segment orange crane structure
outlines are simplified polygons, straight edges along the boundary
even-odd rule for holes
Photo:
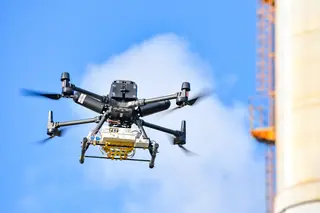
[[[275,190],[275,110],[275,8],[275,0],[258,0],[257,19],[257,43],[256,86],[256,93],[250,100],[249,107],[251,124],[250,131],[251,134],[257,141],[266,145],[266,213],[273,213],[273,209]]]

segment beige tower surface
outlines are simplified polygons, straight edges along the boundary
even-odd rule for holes
[[[320,213],[320,0],[277,0],[276,5],[276,105],[276,130],[277,162],[277,194],[275,202],[275,213]]]

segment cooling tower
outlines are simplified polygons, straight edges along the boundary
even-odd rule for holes
[[[277,162],[277,195],[275,200],[274,213],[320,213],[320,0],[277,0],[276,5],[276,76],[276,132]]]

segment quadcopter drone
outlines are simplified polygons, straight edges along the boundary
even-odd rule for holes
[[[147,99],[137,99],[137,83],[127,80],[114,80],[111,86],[109,95],[102,96],[78,87],[70,83],[70,74],[66,72],[61,74],[62,90],[61,94],[44,93],[23,89],[24,95],[40,96],[55,100],[62,98],[72,98],[74,102],[99,114],[99,115],[93,118],[62,122],[53,122],[53,112],[49,111],[47,127],[47,132],[49,139],[62,136],[63,130],[58,128],[69,126],[92,123],[97,123],[97,126],[85,137],[82,140],[81,146],[80,163],[83,164],[85,158],[100,158],[116,160],[128,160],[149,162],[149,168],[153,168],[155,163],[156,156],[158,152],[159,144],[149,138],[144,128],[145,127],[151,128],[172,135],[172,143],[178,146],[187,152],[191,152],[182,145],[186,144],[186,121],[182,120],[180,130],[173,130],[144,121],[140,118],[169,109],[171,104],[170,100],[176,99],[176,109],[189,105],[193,105],[196,101],[204,95],[188,100],[188,94],[190,90],[190,82],[182,82],[181,91],[170,95]],[[149,151],[151,157],[149,160],[143,159],[133,159],[136,149],[144,149]],[[85,155],[90,145],[99,146],[103,156],[89,156]],[[134,123],[137,128],[134,128]]]

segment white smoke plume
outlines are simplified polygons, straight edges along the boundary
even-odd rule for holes
[[[108,190],[126,187],[126,193],[123,198],[123,212],[132,213],[150,212],[155,213],[201,213],[239,213],[262,212],[264,195],[263,176],[263,161],[254,159],[253,141],[249,137],[246,123],[247,115],[247,106],[238,103],[231,107],[226,106],[219,100],[218,95],[214,94],[193,107],[186,107],[166,116],[159,114],[144,118],[148,122],[155,123],[170,128],[179,130],[181,120],[187,120],[187,142],[186,147],[200,155],[196,157],[188,157],[177,147],[170,144],[165,133],[147,129],[149,136],[160,143],[159,153],[156,160],[154,169],[150,170],[147,163],[102,161],[97,160],[87,168],[86,175],[91,184],[96,184],[103,187],[108,195]],[[140,98],[146,98],[171,94],[179,91],[182,82],[187,81],[191,83],[190,98],[203,88],[211,88],[216,91],[227,89],[219,86],[219,79],[215,79],[210,66],[196,54],[190,51],[187,41],[173,34],[166,34],[157,36],[131,47],[126,51],[112,57],[103,64],[90,66],[83,79],[82,86],[101,94],[108,94],[111,81],[116,79],[133,80],[138,84],[138,94]],[[82,115],[91,112],[77,106],[76,111]],[[173,100],[171,107],[176,106]],[[143,156],[148,157],[147,151]],[[85,163],[91,162],[87,159]]]

